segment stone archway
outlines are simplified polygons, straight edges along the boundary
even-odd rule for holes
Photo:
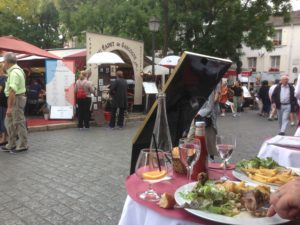
[[[87,58],[88,59],[94,54],[98,52],[106,51],[110,52],[114,51],[115,52],[119,52],[117,51],[123,52],[128,56],[131,62],[133,68],[135,85],[134,90],[134,105],[142,105],[142,93],[143,89],[142,84],[142,77],[140,76],[143,69],[144,51],[144,42],[135,41],[118,37],[110,36],[99,34],[87,32],[86,34]],[[93,65],[95,66],[91,66],[92,71],[92,75],[91,79],[95,84],[98,82],[97,73],[97,65]]]

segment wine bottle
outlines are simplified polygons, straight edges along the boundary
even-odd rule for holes
[[[195,123],[195,128],[196,126],[195,133],[195,138],[200,140],[201,144],[201,147],[200,156],[198,160],[195,164],[193,168],[193,171],[191,177],[194,180],[196,180],[198,175],[200,172],[204,172],[207,173],[208,155],[206,143],[205,138],[205,122],[201,121]]]
[[[154,126],[153,133],[150,146],[150,149],[154,149],[158,148],[158,150],[161,150],[165,152],[166,158],[168,165],[168,170],[170,170],[168,173],[171,177],[173,173],[172,170],[172,142],[169,128],[166,110],[166,97],[164,93],[159,93],[157,97],[157,101],[158,101],[156,118]],[[155,138],[155,143],[154,140],[154,136]]]

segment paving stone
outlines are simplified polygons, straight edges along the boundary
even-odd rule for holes
[[[8,220],[4,222],[4,225],[27,225],[21,221],[22,220],[16,219],[10,219],[12,220]]]
[[[50,222],[54,225],[64,225],[66,221],[65,218],[58,214],[54,212],[52,212],[44,218],[46,219],[46,220]]]
[[[51,207],[52,210],[61,215],[64,215],[71,212],[72,210],[72,209],[62,204],[58,204],[60,205],[55,205]]]
[[[109,131],[104,127],[91,127],[89,132],[80,132],[74,128],[44,132],[29,133],[29,142],[30,150],[24,154],[17,154],[13,155],[0,152],[0,225],[10,224],[33,225],[55,225],[59,224],[68,225],[116,225],[121,215],[123,204],[127,195],[124,184],[125,180],[129,173],[131,150],[131,141],[141,122],[129,122],[121,131]],[[241,159],[255,156],[264,140],[278,133],[278,122],[269,122],[264,118],[257,116],[257,111],[249,111],[248,113],[244,113],[238,118],[233,118],[230,114],[218,119],[217,123],[219,133],[229,132],[238,136],[237,147],[230,160],[232,162],[236,162]],[[287,133],[293,134],[295,127],[289,127]]]
[[[19,207],[21,208],[14,209],[13,212],[15,214],[19,217],[22,218],[27,217],[31,215],[32,215],[32,214],[31,210],[25,207]]]
[[[69,213],[65,215],[64,214],[64,218],[65,218],[69,221],[73,222],[74,223],[83,223],[81,222],[85,219],[84,216],[78,213],[73,211],[74,212]]]
[[[7,202],[1,205],[0,208],[1,206],[5,208],[6,208],[6,209],[11,211],[12,210],[19,208],[24,205],[21,203],[21,202],[13,200],[14,201]]]

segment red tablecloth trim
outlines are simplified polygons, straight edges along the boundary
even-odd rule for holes
[[[161,215],[183,220],[187,220],[192,222],[199,223],[207,225],[212,225],[217,223],[213,222],[195,216],[189,213],[182,209],[165,209],[161,208],[155,203],[142,200],[138,197],[138,193],[144,192],[147,188],[148,184],[146,182],[142,182],[135,174],[127,177],[125,184],[128,195],[135,201],[142,205],[143,205],[155,211]],[[187,179],[185,175],[181,175],[176,173],[175,172],[173,180],[161,182],[153,185],[153,189],[158,192],[161,193],[167,192],[173,194],[177,188],[187,183]],[[210,163],[209,166],[209,179],[219,179],[223,174],[223,170],[218,166],[221,164],[214,163]],[[226,175],[232,180],[236,180],[232,174],[232,170],[227,170]],[[230,168],[235,168],[231,164]]]

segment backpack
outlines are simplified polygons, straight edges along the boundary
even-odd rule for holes
[[[79,87],[78,87],[76,95],[77,99],[82,99],[87,98],[87,95],[84,89],[84,85],[85,81],[83,84],[79,84]]]

